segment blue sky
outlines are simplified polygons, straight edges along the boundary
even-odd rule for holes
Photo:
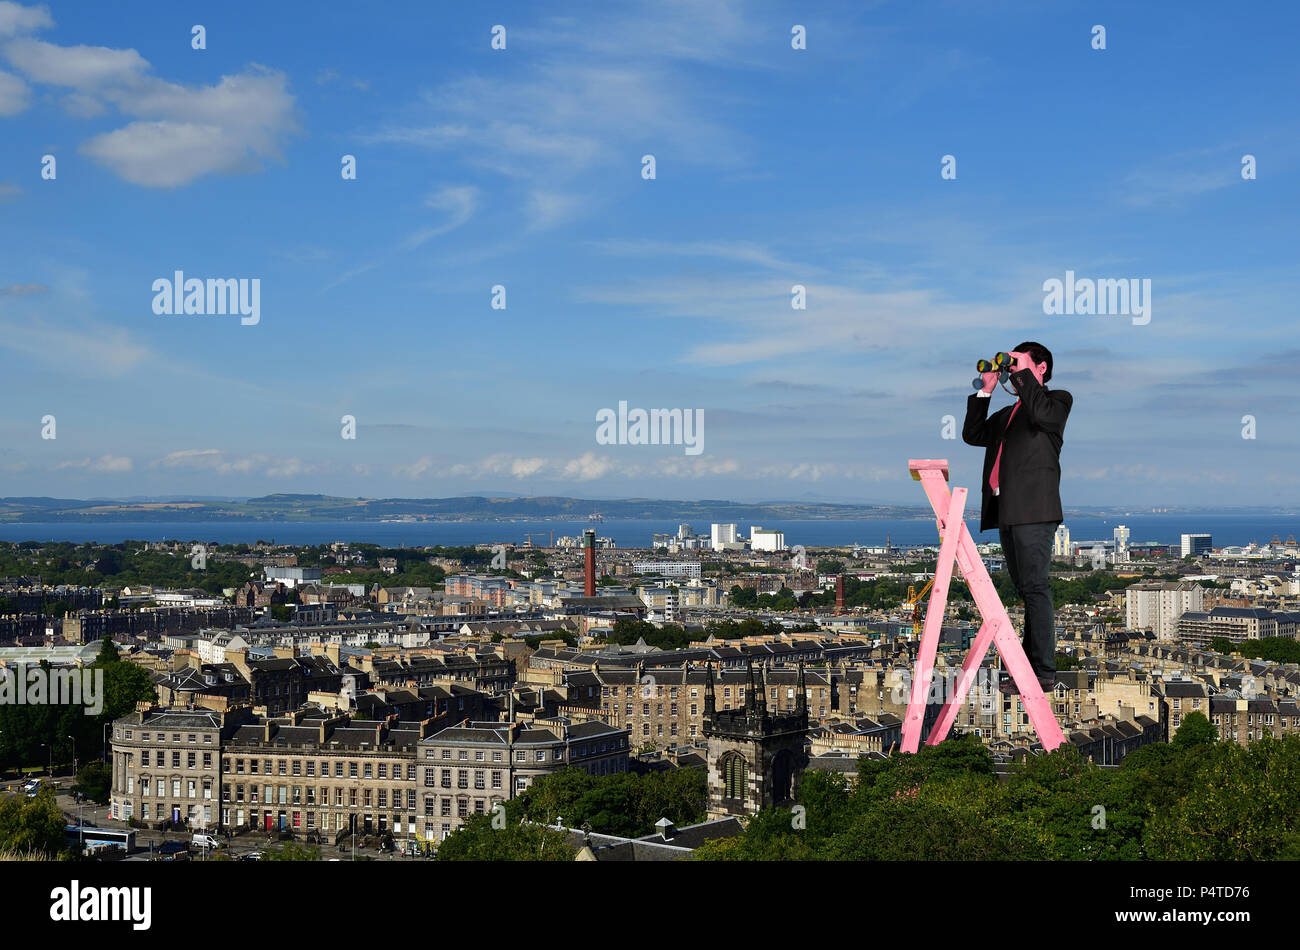
[[[743,4],[712,1],[638,4],[221,3],[0,3],[0,466],[5,496],[254,495],[275,491],[418,497],[481,491],[609,497],[800,499],[924,504],[905,467],[908,457],[950,457],[955,483],[975,486],[981,453],[943,436],[945,414],[962,417],[975,359],[1032,338],[1056,354],[1055,385],[1075,395],[1062,458],[1065,505],[1293,504],[1297,482],[1295,264],[1298,149],[1293,41],[1300,16],[1287,5],[983,2]],[[261,279],[261,318],[155,315],[151,283],[179,269],[192,277]],[[1043,282],[1069,270],[1082,277],[1151,279],[1152,318],[1043,314]],[[596,412],[628,405],[704,410],[704,453],[668,446],[596,444]],[[341,179],[342,155],[357,157],[357,180]],[[792,285],[807,287],[807,309],[791,309]],[[342,415],[356,416],[357,439],[340,438]],[[806,26],[807,49],[791,49],[792,25]],[[1258,179],[1242,180],[1244,154],[1256,156]],[[192,25],[205,26],[207,49],[191,49]],[[955,155],[957,178],[941,178],[941,156]],[[506,26],[506,50],[491,49],[493,25]],[[44,415],[56,416],[57,439],[40,438]],[[641,157],[655,155],[657,178],[643,181]],[[1092,49],[1093,25],[1106,27],[1106,50]],[[56,156],[57,178],[40,177],[45,154]],[[489,306],[496,284],[506,287],[506,310]],[[1255,439],[1242,439],[1244,415],[1255,417]]]

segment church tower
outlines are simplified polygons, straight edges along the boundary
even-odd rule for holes
[[[791,803],[797,791],[799,778],[809,762],[804,743],[808,732],[808,717],[803,663],[799,665],[798,691],[795,710],[789,713],[768,714],[765,679],[761,668],[756,679],[752,661],[748,664],[745,701],[741,708],[720,711],[716,708],[712,664],[707,670],[703,733],[707,741],[708,817],[712,819],[733,815],[753,815],[762,809]]]

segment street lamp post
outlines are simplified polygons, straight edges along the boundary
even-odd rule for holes
[[[78,761],[76,752],[75,739],[72,735],[67,735],[72,745],[72,751],[74,762],[74,781],[78,770]]]

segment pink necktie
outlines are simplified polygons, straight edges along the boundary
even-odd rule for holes
[[[995,460],[990,476],[990,486],[996,495],[998,493],[999,481],[1000,460],[1005,439],[1005,435],[1020,404],[1020,400],[1018,398],[1008,418]]]

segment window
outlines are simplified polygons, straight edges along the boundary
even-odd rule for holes
[[[475,770],[474,775],[474,788],[481,790],[486,788],[486,780],[484,770]]]
[[[746,796],[747,780],[747,761],[740,754],[732,753],[724,757],[722,768],[724,788],[724,797],[743,802]]]
[[[462,769],[457,770],[457,787],[461,789],[466,789],[469,787],[468,783],[469,779],[468,774],[468,770]]]
[[[491,787],[498,790],[502,788],[502,772],[493,770],[492,774]]]

